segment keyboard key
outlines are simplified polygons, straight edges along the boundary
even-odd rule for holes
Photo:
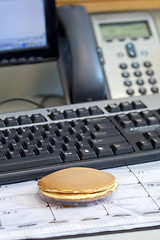
[[[134,126],[133,122],[130,120],[122,120],[121,122],[120,120],[120,125],[124,128],[133,128]]]
[[[146,121],[143,119],[138,118],[140,119],[136,119],[135,118],[134,123],[136,127],[146,126]]]
[[[128,115],[124,114],[118,114],[120,115],[116,115],[115,117],[116,121],[117,119],[119,123],[120,122],[124,120],[129,120]]]
[[[158,133],[154,131],[147,131],[149,132],[145,132],[143,135],[145,136],[145,138],[149,139],[149,140],[153,138],[157,138],[158,137]]]
[[[75,149],[71,149],[67,151],[61,153],[61,157],[63,161],[63,162],[67,162],[80,160],[77,153]]]
[[[140,114],[146,119],[148,117],[152,117],[153,115],[152,111],[144,110],[146,111],[142,111]]]
[[[133,112],[128,114],[129,119],[133,120],[140,119],[142,118],[140,114],[136,112]]]
[[[5,126],[5,124],[3,120],[1,118],[0,121],[0,128],[4,128]]]
[[[131,145],[127,142],[124,143],[117,144],[113,144],[111,147],[114,153],[114,154],[118,155],[119,154],[123,154],[130,153],[134,151]]]
[[[85,132],[87,133],[80,133],[77,135],[77,139],[80,141],[84,139],[86,140],[90,140],[91,138],[91,136],[89,132]]]
[[[95,106],[91,107],[89,109],[90,114],[93,115],[99,115],[104,113],[99,107]]]
[[[25,157],[31,157],[35,156],[34,152],[33,151],[33,147],[32,150],[29,146],[27,149],[24,149],[20,151],[20,154],[22,158]]]
[[[51,110],[53,111],[49,114],[49,116],[51,119],[52,120],[59,120],[64,119],[64,115],[59,111],[55,110]]]
[[[97,157],[95,151],[93,149],[89,148],[82,148],[84,149],[80,149],[78,152],[78,154],[81,160],[83,160],[95,158]]]
[[[65,110],[63,113],[65,118],[76,118],[77,116],[76,112],[71,109],[72,110]]]
[[[90,116],[90,115],[89,111],[85,108],[80,108],[76,110],[76,112],[79,118],[80,117]]]
[[[99,147],[95,147],[95,149],[94,149],[98,157],[102,157],[109,156],[113,155],[113,153],[110,147],[108,146],[97,146]]]
[[[151,143],[155,149],[160,148],[160,138],[159,137],[155,137],[151,139],[151,141],[150,139]]]
[[[110,122],[106,123],[102,123],[98,124],[97,123],[95,127],[97,131],[101,131],[107,129],[112,129],[113,128],[114,129],[115,128],[113,124]]]
[[[152,145],[149,141],[145,140],[140,140],[137,142],[137,147],[138,145],[139,149],[143,151],[153,149]]]
[[[20,125],[31,124],[32,123],[31,118],[27,115],[22,115],[24,116],[20,116],[18,117],[18,121]]]
[[[120,107],[118,106],[120,105],[115,104],[111,104],[107,106],[106,109],[108,112],[112,113],[121,111]]]
[[[147,117],[146,120],[149,125],[159,124],[159,121],[156,117],[152,116],[151,117]]]
[[[31,117],[32,122],[35,123],[45,122],[46,121],[45,117],[41,114],[33,114]]]
[[[95,117],[97,118],[88,118],[84,120],[84,121],[86,125],[93,124],[94,124],[94,125],[98,123],[98,124],[103,123],[105,123],[110,122],[108,118],[104,117],[97,117],[99,118]]]
[[[92,138],[96,139],[99,138],[104,138],[116,135],[120,135],[119,131],[117,129],[113,128],[114,129],[110,129],[103,131],[93,131],[91,134]]]
[[[19,125],[17,119],[14,117],[9,117],[5,119],[4,122],[7,127],[14,126],[15,126]]]
[[[146,108],[145,104],[140,100],[135,100],[137,101],[133,101],[132,104],[133,108],[136,109]]]
[[[133,110],[133,109],[132,105],[128,102],[124,102],[119,105],[122,111]]]
[[[100,146],[105,146],[110,145],[116,143],[121,143],[126,142],[125,138],[121,135],[117,135],[119,136],[105,137],[107,138],[96,139],[90,140],[91,146],[95,146],[93,147]]]

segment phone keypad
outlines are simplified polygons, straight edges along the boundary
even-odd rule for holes
[[[140,64],[139,62],[135,61],[130,64],[124,63],[126,62],[121,62],[119,65],[120,71],[121,69],[121,74],[123,81],[123,83],[126,88],[126,94],[130,96],[135,94],[135,90],[133,86],[135,84],[136,84],[138,88],[138,92],[142,95],[148,94],[147,93],[146,83],[147,85],[149,84],[150,85],[150,89],[152,93],[157,93],[159,92],[159,88],[155,85],[157,82],[156,78],[154,76],[155,73],[154,72],[152,69],[152,63],[149,61],[147,60]],[[130,69],[134,70],[131,73]]]

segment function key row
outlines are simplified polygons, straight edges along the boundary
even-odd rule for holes
[[[106,108],[107,111],[111,113],[125,111],[131,110],[138,109],[146,108],[145,104],[140,100],[136,100],[138,101],[132,101],[131,103],[129,102],[123,102],[119,104],[113,103],[115,104],[109,104]]]
[[[29,124],[35,123],[46,122],[46,118],[41,114],[33,114],[29,117],[28,115],[23,115],[16,118],[17,117],[8,117],[4,119],[5,120],[0,119],[0,128],[15,126]]]
[[[81,117],[94,115],[98,115],[103,114],[103,111],[99,108],[96,106],[94,106],[87,109],[85,108],[80,108],[74,111],[72,109],[61,112],[56,109],[51,110],[49,116],[51,120],[57,120],[64,119]],[[47,121],[45,117],[40,113],[36,114],[32,114],[31,116],[25,115],[24,115],[17,117],[6,117],[4,120],[0,119],[0,128],[10,127],[15,126],[22,125],[26,125],[36,123],[42,123]]]
[[[71,109],[65,110],[62,112],[56,109],[50,110],[50,112],[49,116],[51,120],[56,120],[72,118],[83,117],[95,115],[99,115],[104,113],[103,112],[99,107],[95,106],[91,107],[87,108],[89,109],[85,108],[79,108],[75,110]]]

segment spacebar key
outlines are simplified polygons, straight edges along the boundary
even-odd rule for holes
[[[95,146],[101,146],[110,145],[116,143],[121,143],[126,142],[125,138],[121,135],[116,136],[110,137],[99,139],[94,139],[90,141],[92,147]]]

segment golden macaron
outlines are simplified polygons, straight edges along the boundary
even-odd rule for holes
[[[98,199],[107,195],[115,190],[117,186],[117,182],[115,177],[111,174],[104,171],[98,170],[92,168],[78,167],[73,167],[54,172],[40,179],[38,183],[39,191],[42,195],[56,200],[75,201],[87,200],[91,200]]]

